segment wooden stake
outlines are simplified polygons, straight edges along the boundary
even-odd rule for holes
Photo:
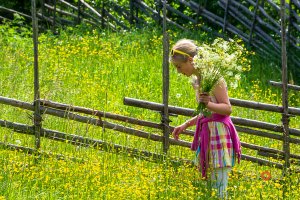
[[[36,1],[32,0],[32,20],[33,34],[34,54],[34,119],[34,123],[35,141],[35,145],[36,149],[40,149],[40,138],[41,126],[41,122],[40,103],[39,101],[40,97],[39,79],[38,60],[38,27],[36,13]]]

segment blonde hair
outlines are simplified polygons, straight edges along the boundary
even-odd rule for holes
[[[172,48],[172,50],[178,50],[187,54],[191,57],[194,57],[197,53],[197,46],[193,40],[187,39],[182,39],[178,41],[177,41]],[[187,62],[189,56],[181,54],[177,52],[174,52],[170,57],[169,61],[172,62],[176,61],[183,62]]]

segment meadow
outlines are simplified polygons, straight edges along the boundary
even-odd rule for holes
[[[43,99],[134,117],[159,123],[161,118],[159,113],[123,105],[123,97],[129,97],[162,103],[162,33],[157,29],[133,30],[129,32],[117,32],[90,30],[84,27],[62,29],[59,35],[53,35],[50,31],[39,35],[40,94]],[[38,158],[22,152],[0,149],[0,165],[2,169],[0,173],[0,199],[201,199],[217,199],[215,191],[208,187],[194,167],[183,165],[174,167],[167,161],[156,163],[128,156],[126,152],[119,154],[63,143],[42,138],[40,147],[43,151],[65,155],[66,159],[62,160],[44,156]],[[5,24],[0,26],[0,86],[1,90],[0,95],[28,102],[33,102],[33,46],[30,29]],[[246,161],[235,166],[230,176],[228,191],[229,199],[300,199],[298,188],[300,183],[300,175],[296,173],[283,178],[280,170],[270,167],[262,166]],[[279,105],[281,104],[281,91],[268,85],[267,80],[280,81],[281,77],[278,67],[279,63],[263,59],[254,54],[250,57],[251,63],[251,70],[243,74],[237,89],[229,89],[229,97]],[[43,127],[45,128],[102,140],[113,143],[162,154],[162,144],[122,133],[43,114]],[[170,105],[195,109],[196,102],[193,90],[187,78],[176,73],[174,67],[170,66]],[[32,112],[0,104],[0,119],[32,125]],[[235,107],[232,115],[273,123],[280,124],[281,115]],[[5,128],[0,128],[0,141],[34,148],[34,137],[17,133]],[[171,45],[182,37],[208,43],[213,40],[213,36],[200,32],[189,32],[169,31]],[[240,133],[241,141],[274,148],[282,149],[282,142]],[[168,155],[192,160],[195,154],[188,149],[172,145]],[[290,106],[300,107],[300,93],[290,91],[289,96]],[[122,123],[123,125],[157,134],[163,134],[158,130]],[[171,125],[177,126],[188,118],[171,116]],[[300,129],[300,117],[295,117],[290,120],[291,127]],[[291,145],[291,153],[300,154],[300,145]],[[273,177],[269,180],[264,180],[260,175],[266,171],[270,172]],[[243,153],[256,156],[254,151],[243,149]],[[184,140],[191,141],[192,137],[182,136]]]

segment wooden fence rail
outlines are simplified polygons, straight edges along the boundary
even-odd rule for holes
[[[87,123],[125,133],[151,140],[161,142],[163,141],[163,136],[152,134],[113,123],[102,120],[104,118],[130,123],[153,128],[162,129],[163,125],[157,123],[135,119],[130,117],[108,113],[91,109],[44,100],[41,100],[41,114],[48,114],[59,117],[84,123]],[[82,136],[71,135],[54,131],[42,129],[41,137],[46,137],[50,139],[69,141],[77,141],[76,145],[79,145],[78,141],[84,145],[90,145],[91,141],[98,144],[95,139],[88,138],[80,139]],[[265,152],[264,156],[277,155],[277,159],[281,159],[285,152],[279,150],[242,142],[242,147],[258,151],[260,155],[260,152]],[[163,109],[163,104],[159,104],[152,102],[137,100],[129,98],[124,98],[124,105],[132,105],[155,110],[159,111]],[[14,129],[14,131],[28,134],[32,132],[32,127],[30,126],[0,120],[0,126]],[[0,97],[0,103],[17,107],[33,111],[34,109],[32,104],[4,97]],[[282,164],[271,162],[267,160],[243,154],[242,159],[258,163],[264,165],[274,166],[278,168],[282,169]],[[181,113],[178,111],[184,111],[184,115],[189,116],[191,115],[191,109],[180,108],[180,107],[169,106],[169,111],[176,114]],[[190,148],[191,143],[186,141],[169,139],[169,143],[172,145],[178,145],[183,147]],[[275,134],[261,132],[257,131],[265,137],[272,135],[271,138],[275,137],[277,139],[282,141],[282,136]],[[300,155],[292,154],[291,153],[290,158],[296,160],[300,160]],[[290,138],[291,143],[299,144],[300,140],[296,138]],[[255,131],[248,128],[237,126],[237,130],[240,131],[248,130]],[[92,117],[87,117],[72,113],[77,112],[94,116]],[[186,131],[185,134],[192,136],[192,131]],[[170,127],[171,131],[175,127]],[[93,118],[98,116],[98,119]],[[259,128],[265,128],[264,126]],[[299,161],[295,162],[299,164]],[[83,142],[88,141],[90,142]]]

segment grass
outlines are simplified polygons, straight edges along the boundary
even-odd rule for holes
[[[84,31],[78,29],[62,31],[58,37],[48,33],[40,34],[39,42],[40,92],[43,99],[115,113],[160,123],[160,114],[155,112],[123,105],[123,97],[129,97],[162,103],[162,36],[158,30],[153,30],[112,33],[105,31]],[[68,158],[61,161],[52,157],[36,157],[25,153],[1,149],[0,195],[2,199],[171,199],[216,199],[216,192],[207,187],[194,167],[186,166],[173,166],[167,161],[156,163],[145,161],[139,158],[132,158],[125,153],[115,154],[41,138],[41,150],[64,155]],[[29,32],[22,30],[22,36],[18,33],[19,29],[6,25],[0,25],[0,36],[0,69],[0,95],[28,102],[33,102],[33,47]],[[299,174],[294,174],[284,180],[280,170],[243,161],[235,167],[230,177],[228,192],[231,199],[300,199],[300,194],[297,190],[300,180]],[[280,74],[275,70],[270,70],[271,64],[254,55],[252,55],[252,70],[244,74],[239,86],[236,90],[229,90],[230,97],[279,105],[281,104],[280,90],[267,85],[267,80],[280,80]],[[139,138],[118,132],[76,122],[43,114],[43,127],[71,134],[75,134],[162,154],[161,143]],[[192,88],[186,78],[177,74],[174,68],[170,66],[170,105],[195,108],[196,102]],[[31,112],[0,104],[0,119],[32,125]],[[232,115],[273,123],[280,124],[281,115],[273,113],[251,110],[235,107]],[[34,137],[17,133],[5,128],[0,128],[1,141],[34,148]],[[282,149],[282,142],[240,133],[241,141],[274,148]],[[200,41],[210,41],[211,37],[204,33],[198,34],[170,32],[171,44],[183,36]],[[172,146],[168,155],[192,159],[194,155],[189,149]],[[290,105],[296,107],[300,106],[299,93],[290,92]],[[157,134],[162,134],[157,130],[123,123],[123,125]],[[177,125],[185,121],[186,117],[171,117],[172,125]],[[263,171],[271,171],[272,180],[264,181],[260,176]],[[299,129],[299,117],[291,118],[291,127]],[[300,152],[299,145],[291,145],[291,152],[296,154]],[[243,153],[256,156],[256,152],[244,148]],[[77,157],[84,162],[74,162],[70,157]],[[192,137],[181,137],[191,142]],[[283,197],[283,186],[286,192]]]

